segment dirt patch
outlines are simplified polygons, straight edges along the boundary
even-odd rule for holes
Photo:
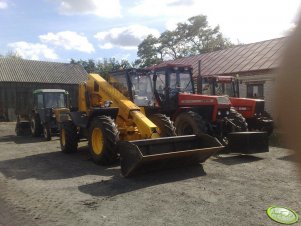
[[[175,169],[152,173],[129,179],[123,178],[120,174],[120,169],[118,165],[107,167],[95,165],[91,160],[85,147],[81,147],[77,153],[71,154],[64,154],[60,152],[58,137],[47,143],[38,138],[14,136],[14,123],[0,123],[0,225],[128,225],[276,225],[266,215],[265,210],[272,205],[281,205],[290,207],[301,214],[300,187],[299,175],[292,154],[288,150],[279,148],[270,148],[270,152],[251,156],[224,155],[218,158],[211,158],[202,165],[186,168]]]

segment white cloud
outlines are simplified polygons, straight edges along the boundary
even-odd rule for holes
[[[121,6],[119,0],[111,0],[107,1],[99,0],[62,0],[64,1],[60,1],[59,10],[60,13],[66,15],[75,15],[84,14],[82,15],[92,14],[101,17],[107,18],[111,18],[120,17],[121,15]],[[59,1],[57,0],[51,0],[54,1]]]
[[[50,32],[45,35],[40,35],[39,37],[41,41],[41,42],[49,44],[56,46],[62,47],[67,50],[76,50],[82,52],[91,53],[95,51],[93,46],[88,40],[86,36],[70,31],[61,31],[63,32],[54,33]]]
[[[158,1],[150,0],[140,0],[128,11],[133,15],[143,18],[148,17],[165,24],[167,29],[173,29],[178,22],[182,22],[193,16],[201,14],[206,15],[211,26],[220,25],[222,32],[234,42],[238,39],[245,43],[254,42],[279,37],[283,35],[283,31],[287,30],[291,27],[291,23],[294,22],[298,9],[300,9],[300,0],[280,0],[276,1],[272,0],[255,0],[251,1],[231,0],[227,1],[219,0],[213,0],[209,1],[205,0],[162,0]]]
[[[162,16],[167,17],[172,16],[176,18],[178,17],[181,18],[184,16],[190,15],[190,16],[194,15],[196,11],[200,12],[200,8],[196,9],[193,9],[195,5],[196,5],[198,1],[196,0],[162,0],[158,1],[150,0],[143,0],[138,2],[137,3],[137,4],[129,10],[131,14],[132,13],[133,13],[137,15],[153,17]]]
[[[9,6],[8,5],[6,1],[0,0],[0,9],[5,9]]]
[[[23,58],[33,60],[39,60],[44,58],[45,59],[54,60],[58,59],[58,57],[54,50],[50,48],[43,44],[37,43],[32,43],[21,41],[20,42],[16,42],[8,44],[9,47]]]
[[[108,49],[116,47],[129,50],[132,49],[137,49],[137,47],[141,42],[144,38],[145,38],[150,34],[151,34],[157,37],[161,34],[160,33],[159,31],[155,29],[140,25],[129,25],[131,26],[109,29],[111,30],[96,33],[95,37],[100,43],[99,47],[104,49]]]

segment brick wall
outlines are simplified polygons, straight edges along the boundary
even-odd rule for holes
[[[273,74],[260,74],[262,75],[242,76],[240,78],[240,96],[243,97],[247,97],[247,84],[252,83],[263,83],[264,87],[264,95],[266,111],[276,117],[277,113],[275,111],[273,106],[275,103],[274,97],[275,83],[275,75]]]

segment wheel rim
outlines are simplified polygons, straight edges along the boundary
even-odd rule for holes
[[[35,133],[35,121],[33,118],[31,121],[31,132],[34,133]]]
[[[94,153],[98,155],[99,155],[103,152],[103,148],[104,144],[103,145],[104,140],[103,138],[103,134],[100,128],[94,128],[92,134],[92,148]]]
[[[65,146],[66,142],[66,135],[65,130],[66,129],[62,128],[61,133],[61,142],[62,146]]]

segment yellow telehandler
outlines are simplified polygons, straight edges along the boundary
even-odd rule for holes
[[[113,86],[110,84],[98,74],[89,74],[87,81],[79,86],[79,102],[78,109],[70,109],[69,115],[69,119],[61,123],[60,139],[61,149],[64,152],[73,152],[77,150],[78,142],[83,139],[87,139],[90,153],[94,162],[105,165],[110,164],[120,159],[121,169],[122,174],[126,177],[146,171],[168,167],[172,167],[198,163],[203,162],[212,155],[224,147],[221,144],[216,138],[206,135],[201,135],[175,136],[175,129],[169,118],[162,114],[156,114],[150,115],[148,119],[142,110],[125,96],[129,89],[121,82],[115,82]]]

